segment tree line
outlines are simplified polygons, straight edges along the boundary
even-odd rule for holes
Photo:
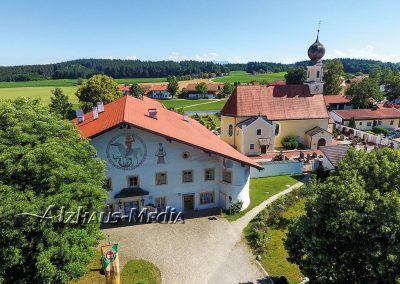
[[[173,61],[152,61],[109,59],[80,59],[60,63],[39,65],[10,66],[0,67],[0,81],[27,81],[53,79],[69,79],[88,78],[97,74],[102,74],[110,76],[114,78],[144,78],[176,76],[178,80],[185,80],[195,78],[205,78],[222,75],[231,71],[246,71],[250,73],[281,72],[285,72],[292,68],[306,66],[309,61],[303,61],[292,64],[288,64],[268,62],[249,62],[245,64],[220,64],[209,62],[193,61],[193,60],[177,62]],[[360,72],[366,74],[374,67],[382,69],[389,68],[393,70],[400,70],[400,63],[396,63],[384,62],[373,60],[342,58],[341,60],[345,73],[356,73]],[[325,59],[325,63],[331,61]]]

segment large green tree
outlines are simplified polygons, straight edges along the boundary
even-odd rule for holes
[[[75,112],[74,112],[72,107],[73,107],[72,103],[69,102],[69,100],[68,96],[64,94],[61,88],[55,88],[55,89],[51,91],[54,97],[51,97],[51,102],[49,106],[50,108],[50,112],[56,115],[60,116],[64,119],[73,119],[75,116]]]
[[[133,83],[129,89],[129,94],[134,97],[138,98],[142,96],[143,96],[144,92],[143,87],[142,89],[138,83]]]
[[[226,96],[230,96],[233,92],[234,88],[233,84],[229,83],[230,82],[225,82],[223,88],[223,95]]]
[[[324,183],[311,182],[306,189],[309,195],[306,205],[306,213],[290,226],[285,245],[290,257],[291,262],[298,264],[303,274],[311,279],[310,283],[399,283],[400,277],[400,151],[388,148],[384,148],[370,152],[350,150],[345,158],[341,163],[339,172]]]
[[[57,221],[63,205],[66,211],[77,212],[80,205],[82,212],[99,212],[106,200],[106,191],[102,188],[105,177],[105,165],[96,155],[95,149],[90,145],[88,140],[81,138],[73,124],[49,113],[48,109],[37,100],[18,99],[14,101],[0,101],[0,236],[0,260],[0,282],[9,283],[64,283],[83,274],[93,255],[93,248],[100,238],[99,223],[87,224]],[[55,206],[44,216],[54,218],[41,220],[33,216],[17,215],[24,212],[43,215],[51,205]]]
[[[325,63],[324,70],[324,77],[323,77],[325,82],[324,87],[324,95],[337,95],[341,93],[342,91],[342,85],[343,66],[342,62],[338,59],[333,59],[335,60],[330,60]]]
[[[179,89],[179,86],[177,78],[174,76],[169,76],[167,80],[168,82],[168,93],[169,91],[172,97],[176,96],[177,93]]]
[[[366,78],[361,81],[357,81],[352,83],[349,88],[346,92],[346,96],[350,99],[352,104],[356,108],[362,109],[369,108],[370,106],[369,98],[372,98],[378,101],[382,100],[382,94],[380,91],[378,83],[376,80],[370,78]]]
[[[208,90],[208,87],[206,83],[204,82],[199,82],[201,83],[197,83],[195,87],[197,92],[200,94],[206,94]]]
[[[400,98],[400,76],[398,72],[394,73],[395,72],[386,72],[386,77],[384,82],[385,86],[385,90],[387,99],[391,101],[395,101],[396,99]]]
[[[303,84],[306,79],[306,71],[304,67],[298,67],[294,68],[290,68],[287,73],[288,74],[285,74],[286,83],[290,85],[298,85]]]
[[[80,107],[86,112],[91,111],[93,106],[95,106],[97,102],[102,102],[105,104],[112,102],[121,97],[122,97],[122,93],[120,89],[118,84],[110,77],[105,75],[95,75],[86,81],[80,86],[76,92],[78,98],[80,103]]]

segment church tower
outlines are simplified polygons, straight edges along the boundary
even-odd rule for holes
[[[303,83],[308,85],[310,89],[310,93],[314,95],[319,94],[323,94],[323,64],[321,60],[325,53],[325,48],[323,44],[319,42],[319,28],[318,30],[317,37],[315,42],[309,47],[308,52],[308,57],[311,59],[307,67],[307,80]]]

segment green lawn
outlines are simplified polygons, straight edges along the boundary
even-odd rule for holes
[[[278,80],[284,80],[284,76],[287,72],[269,73],[265,73],[261,74],[253,75],[244,71],[232,71],[228,76],[220,77],[212,79],[213,82],[227,82],[232,83],[236,82],[247,83],[254,81],[259,81],[257,82],[265,81],[270,82]]]
[[[114,79],[117,83],[122,84],[143,83],[154,83],[163,82],[167,82],[167,78],[165,77],[161,77],[159,78],[128,78]]]
[[[290,284],[295,284],[300,283],[302,276],[298,266],[287,261],[288,254],[284,246],[284,239],[286,238],[287,230],[287,226],[291,219],[303,215],[305,211],[304,206],[305,206],[306,198],[301,198],[284,212],[281,216],[282,218],[277,226],[267,228],[267,252],[261,256],[261,264],[271,276],[271,277],[276,278],[283,276],[287,279]],[[250,226],[245,229],[245,232],[248,231]]]
[[[120,277],[120,283],[135,284],[161,284],[161,274],[159,269],[153,264],[145,260],[138,259],[128,261],[122,270]],[[70,284],[101,284],[105,283],[105,276],[100,273],[101,266],[100,259],[100,251],[93,260],[88,266],[89,272],[76,281],[71,281]]]
[[[222,108],[226,101],[226,99],[223,99],[218,101],[207,99],[192,100],[180,99],[174,99],[170,100],[159,100],[166,108],[170,108],[172,107],[176,109],[176,110],[182,108],[185,110],[191,111],[198,110],[218,110]]]
[[[0,88],[0,99],[14,99],[18,97],[36,98],[40,98],[46,105],[50,103],[50,97],[52,96],[51,91],[56,87],[51,87],[26,87],[4,88]],[[74,104],[78,104],[78,98],[74,94],[77,88],[77,87],[70,86],[68,87],[61,87],[64,93],[69,96],[70,101]]]
[[[250,205],[244,210],[234,215],[226,215],[227,220],[232,221],[236,220],[241,217],[246,213],[270,197],[288,188],[287,185],[291,186],[295,184],[301,180],[305,175],[295,175],[293,176],[280,176],[260,178],[255,178],[250,180]]]

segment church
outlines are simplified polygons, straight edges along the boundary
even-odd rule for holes
[[[90,139],[90,143],[96,148],[98,156],[106,162],[106,172],[107,178],[105,187],[109,194],[107,205],[110,210],[119,211],[127,216],[133,208],[140,210],[144,207],[152,206],[163,210],[167,206],[173,207],[180,211],[192,211],[217,207],[228,209],[231,204],[238,201],[243,201],[243,209],[250,204],[249,190],[250,168],[263,169],[259,164],[242,154],[223,141],[195,120],[183,115],[168,110],[159,102],[148,97],[136,98],[129,96],[125,96],[104,106],[100,103],[90,112],[85,114],[79,113],[74,122],[81,136]]]
[[[333,137],[329,130],[332,125],[323,96],[323,64],[321,60],[325,53],[325,47],[319,40],[319,31],[317,39],[308,49],[309,63],[307,67],[307,78],[303,85],[272,84],[268,85],[237,85],[221,111],[221,138],[247,156],[258,156],[275,150],[282,149],[282,138],[293,135],[304,148],[317,149],[322,146],[330,145]]]

